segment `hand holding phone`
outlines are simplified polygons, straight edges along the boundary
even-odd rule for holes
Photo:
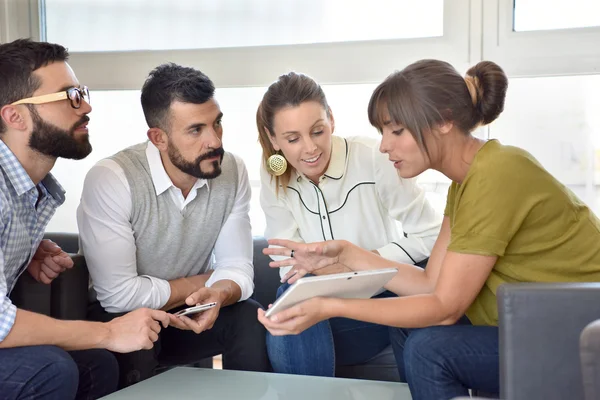
[[[211,302],[213,303],[202,304],[184,309],[173,314],[176,316],[187,316],[196,314],[202,312],[211,308],[215,307],[217,304],[216,302]]]

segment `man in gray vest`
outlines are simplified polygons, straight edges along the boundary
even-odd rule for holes
[[[215,302],[218,306],[188,318],[171,315],[171,328],[162,331],[154,350],[117,355],[120,366],[120,386],[124,387],[151,376],[163,365],[187,364],[222,353],[224,369],[264,371],[270,368],[266,353],[264,328],[257,320],[258,303],[249,298],[253,291],[253,249],[249,214],[250,189],[247,171],[241,159],[224,151],[221,142],[223,131],[221,123],[223,115],[214,96],[214,85],[208,77],[198,70],[173,64],[163,64],[151,72],[142,89],[141,103],[149,129],[147,133],[149,141],[133,146],[97,163],[87,174],[77,216],[82,248],[89,268],[95,301],[90,308],[90,318],[106,321],[131,310],[146,307],[174,312],[184,307]]]

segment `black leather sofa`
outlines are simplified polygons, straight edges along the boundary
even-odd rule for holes
[[[37,282],[26,272],[22,274],[10,296],[13,302],[19,307],[61,319],[85,319],[87,314],[89,276],[84,257],[78,254],[79,248],[78,235],[74,233],[46,233],[45,238],[53,240],[66,252],[72,254],[75,264],[73,268],[63,273],[48,286]],[[255,290],[253,298],[266,307],[275,300],[275,294],[280,282],[278,270],[272,269],[268,265],[270,258],[262,254],[262,249],[269,246],[263,237],[254,237]],[[390,347],[366,364],[341,368],[337,371],[339,376],[366,379],[394,381],[399,380],[395,360]],[[212,366],[211,360],[206,360],[197,365],[208,367]]]

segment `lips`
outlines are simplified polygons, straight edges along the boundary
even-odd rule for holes
[[[77,127],[75,130],[77,131],[81,131],[85,130],[85,131],[89,130],[87,128],[88,123],[87,122],[78,126]]]
[[[302,159],[302,161],[309,164],[313,164],[317,162],[320,159],[321,155],[320,153],[319,155],[311,158],[306,159]]]

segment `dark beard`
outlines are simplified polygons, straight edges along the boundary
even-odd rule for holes
[[[50,123],[44,121],[39,115],[35,109],[30,108],[33,122],[33,129],[28,144],[30,148],[42,154],[57,158],[63,158],[79,160],[84,158],[91,153],[92,147],[89,141],[89,135],[85,134],[79,140],[75,136],[75,130],[81,125],[89,120],[88,115],[84,116],[78,121],[68,130],[64,130]]]
[[[200,179],[213,179],[219,176],[222,172],[221,165],[224,155],[224,151],[222,147],[213,150],[200,156],[193,162],[186,161],[177,148],[171,143],[169,143],[168,152],[169,158],[173,165],[174,165],[183,172]],[[219,156],[221,160],[212,162],[213,170],[210,172],[206,172],[202,170],[200,165],[201,161],[210,158],[216,157]]]

